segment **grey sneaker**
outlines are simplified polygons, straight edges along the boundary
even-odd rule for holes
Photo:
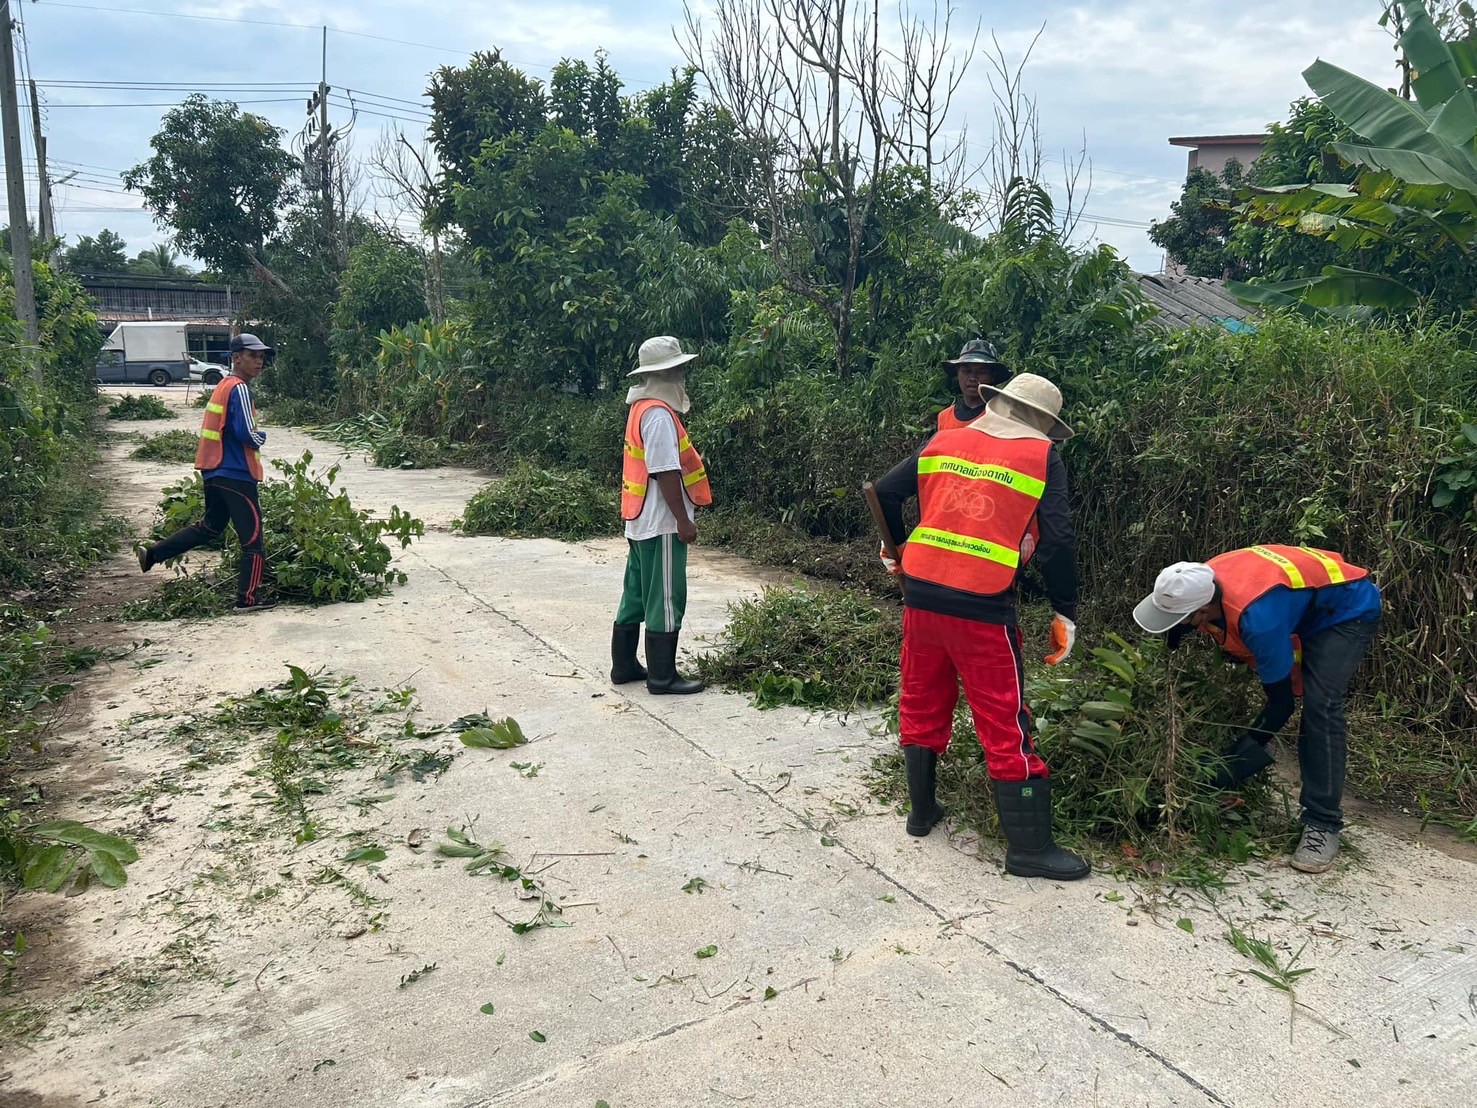
[[[1340,839],[1339,832],[1309,827],[1305,827],[1300,844],[1291,859],[1292,867],[1303,872],[1312,873],[1322,873],[1331,867],[1339,851]]]

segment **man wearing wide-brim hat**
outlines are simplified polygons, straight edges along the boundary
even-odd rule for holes
[[[981,386],[999,387],[1010,377],[1010,369],[1002,361],[998,352],[992,343],[982,339],[975,339],[965,343],[958,357],[944,360],[942,366],[959,395],[951,405],[941,410],[937,416],[937,430],[957,429],[968,425],[984,413],[985,399],[980,392]]]
[[[685,386],[686,366],[698,355],[684,353],[676,337],[658,336],[642,342],[627,399],[629,406],[623,453],[621,508],[628,548],[624,585],[612,632],[612,681],[618,685],[644,679],[652,694],[692,694],[703,690],[701,682],[680,677],[675,669],[678,641],[686,604],[686,549],[697,537],[694,507],[712,504],[711,490],[701,456],[693,446],[679,415],[691,407]],[[645,626],[646,668],[636,658],[642,622]]]
[[[1056,445],[1073,434],[1059,416],[1063,398],[1054,383],[1034,374],[1020,374],[1001,387],[982,386],[985,413],[964,428],[938,431],[914,456],[896,466],[874,486],[891,536],[903,535],[902,505],[913,495],[919,496],[920,522],[901,547],[904,606],[899,724],[910,802],[907,833],[925,837],[946,813],[936,800],[936,763],[949,744],[961,680],[984,752],[1007,845],[1005,869],[1012,874],[1070,880],[1089,874],[1087,861],[1055,845],[1052,832],[1050,775],[1035,746],[1024,690],[1024,656],[1016,609],[1016,579],[1032,544],[1055,613],[1048,662],[1055,665],[1069,654],[1074,643],[1077,594],[1074,533],[1069,513],[1066,471]]]

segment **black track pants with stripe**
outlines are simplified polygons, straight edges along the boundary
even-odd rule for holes
[[[224,530],[228,522],[233,526],[240,541],[242,551],[237,593],[237,604],[257,604],[264,566],[262,518],[256,482],[220,477],[204,479],[205,515],[201,521],[181,529],[151,547],[149,553],[152,562],[157,563],[179,556],[217,538]]]

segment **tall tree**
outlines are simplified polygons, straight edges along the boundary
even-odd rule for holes
[[[126,253],[126,243],[122,237],[109,229],[104,228],[95,236],[81,236],[75,245],[66,250],[64,257],[64,265],[73,272],[102,274],[126,272],[129,268]]]
[[[141,194],[156,223],[171,230],[178,245],[220,273],[235,274],[251,271],[269,283],[282,283],[262,262],[264,246],[278,227],[280,213],[295,196],[298,162],[280,145],[285,133],[260,116],[242,112],[236,104],[195,93],[165,115],[158,133],[149,141],[154,155],[122,174],[125,187]]]
[[[834,332],[834,356],[838,375],[852,371],[852,331],[856,293],[883,241],[875,208],[898,168],[919,168],[925,185],[947,196],[962,182],[963,134],[947,127],[950,102],[964,76],[973,47],[956,53],[952,39],[954,8],[924,21],[904,5],[898,10],[898,49],[885,49],[879,7],[854,0],[717,0],[709,26],[689,3],[682,47],[688,63],[703,75],[714,102],[728,112],[753,150],[762,154],[756,189],[772,258],[789,288],[823,311]]]

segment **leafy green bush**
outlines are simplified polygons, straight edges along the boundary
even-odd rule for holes
[[[478,491],[468,502],[463,517],[453,524],[466,535],[499,535],[524,538],[550,537],[572,542],[620,532],[621,524],[616,489],[595,479],[585,472],[542,469],[524,462],[514,466],[504,477]]]
[[[345,491],[334,487],[339,467],[333,466],[319,476],[309,471],[313,456],[306,452],[298,462],[273,461],[273,467],[282,475],[260,485],[268,579],[272,594],[284,602],[310,604],[359,601],[386,594],[392,585],[405,583],[405,573],[392,567],[392,551],[385,539],[397,539],[403,549],[424,532],[424,524],[393,506],[387,519],[375,518],[368,511],[355,509]],[[210,576],[182,574],[166,583],[157,595],[125,607],[126,619],[164,619],[210,615],[229,610],[233,602],[241,549],[230,527],[220,540],[221,556]],[[200,519],[204,510],[203,484],[195,477],[166,488],[153,534],[158,539]]]
[[[703,680],[728,685],[751,693],[758,708],[788,705],[844,710],[885,702],[896,691],[901,623],[897,609],[877,607],[842,590],[769,587],[759,597],[728,605],[729,619],[718,648],[699,657],[698,668]]]
[[[332,419],[331,409],[322,400],[299,397],[273,396],[259,405],[275,426],[316,426]],[[208,398],[208,394],[201,394]]]
[[[177,414],[156,397],[139,394],[127,394],[116,399],[107,409],[107,418],[111,420],[134,421],[177,419]]]
[[[148,461],[187,463],[194,462],[200,437],[195,433],[180,429],[176,429],[146,439],[129,454],[132,458]]]

